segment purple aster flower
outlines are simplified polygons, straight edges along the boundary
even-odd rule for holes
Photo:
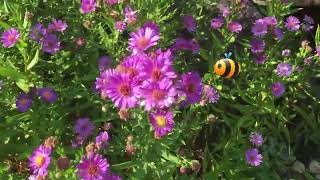
[[[99,149],[105,149],[108,145],[109,139],[110,139],[108,134],[105,130],[104,132],[101,132],[96,138],[96,144]]]
[[[51,152],[51,148],[49,148],[43,145],[41,145],[36,149],[34,150],[32,154],[29,158],[29,165],[34,175],[46,176],[48,173],[48,171],[47,170],[51,160],[50,156]]]
[[[304,23],[303,28],[306,32],[312,31],[310,30],[314,29],[314,23],[315,23],[313,18],[307,15],[305,15],[303,21],[304,19]]]
[[[119,32],[123,32],[126,28],[126,23],[122,21],[116,21],[115,26],[116,30]]]
[[[172,131],[174,127],[173,114],[172,112],[168,111],[157,111],[155,112],[150,114],[150,117],[151,123],[155,131],[155,135],[156,137],[160,138],[164,136]]]
[[[101,155],[97,154],[92,154],[88,157],[84,156],[81,161],[77,166],[77,172],[79,177],[84,180],[104,180],[109,170],[109,164],[106,159],[104,159]]]
[[[249,149],[245,152],[247,153],[245,154],[247,162],[252,166],[259,166],[262,162],[262,156],[257,149]]]
[[[151,27],[147,27],[145,28],[141,28],[139,29],[135,32],[130,33],[129,46],[129,47],[133,52],[133,54],[137,54],[138,53],[143,52],[153,46],[155,46],[160,38],[159,34],[156,33],[156,30],[149,28]]]
[[[48,25],[48,29],[53,31],[62,32],[66,30],[68,26],[67,23],[61,20],[58,20],[54,19],[52,23]]]
[[[92,134],[95,129],[95,126],[91,123],[89,118],[79,118],[76,123],[74,129],[76,133],[80,136],[85,139],[86,138]]]
[[[85,14],[90,13],[95,11],[96,3],[96,1],[94,0],[81,0],[81,10],[83,14]]]
[[[266,60],[266,55],[263,53],[260,53],[256,54],[254,59],[256,64],[263,64]]]
[[[31,106],[33,101],[32,101],[31,97],[23,93],[20,93],[16,101],[16,105],[17,107],[20,112],[25,112],[29,110]]]
[[[251,52],[256,53],[260,53],[264,51],[265,46],[265,42],[263,40],[257,39],[252,39],[250,43],[251,47]]]
[[[201,99],[202,85],[202,81],[200,75],[197,73],[191,72],[186,73],[182,74],[181,79],[180,86],[179,86],[182,90],[182,94],[185,96],[187,101],[192,104],[198,103]]]
[[[182,19],[183,24],[186,29],[190,32],[191,32],[195,31],[196,27],[196,22],[193,16],[191,15],[185,15]]]
[[[203,88],[203,95],[205,100],[209,100],[207,101],[211,103],[216,103],[219,99],[220,97],[218,92],[215,88],[208,85],[204,85]]]
[[[252,27],[251,32],[255,35],[253,36],[263,37],[266,33],[267,35],[267,31],[268,27],[266,22],[262,19],[258,19],[258,21],[257,19]]]
[[[242,31],[242,25],[239,23],[234,21],[228,24],[228,26],[229,31],[230,31],[234,33],[240,33],[238,32]]]
[[[126,6],[124,10],[125,18],[125,22],[129,24],[130,25],[135,24],[137,19],[137,11],[135,11],[130,7],[132,6]]]
[[[290,56],[291,52],[291,50],[289,49],[284,49],[282,52],[282,56],[286,57]]]
[[[260,146],[262,145],[264,141],[262,135],[256,132],[252,132],[249,137],[249,140],[251,144],[256,146]]]
[[[30,38],[37,41],[37,42],[41,42],[41,41],[46,34],[47,36],[47,32],[46,28],[44,28],[42,24],[39,23],[31,27],[31,29]]]
[[[137,78],[133,78],[129,75],[131,74],[123,73],[114,73],[109,77],[109,81],[106,85],[105,89],[106,93],[108,96],[112,101],[116,107],[123,108],[123,109],[132,108],[136,106],[137,104],[137,100],[136,93],[138,89],[138,80]]]
[[[169,107],[174,103],[176,94],[176,90],[174,86],[172,81],[168,79],[162,79],[161,81],[157,82],[155,82],[145,81],[140,88],[139,93],[139,97],[141,97],[142,98],[141,105],[143,105],[147,111],[151,110],[153,108],[162,108]]]
[[[1,41],[2,41],[4,47],[6,48],[13,47],[16,42],[17,42],[20,37],[20,35],[18,31],[14,28],[11,28],[7,30],[2,33]]]
[[[282,40],[283,36],[283,31],[279,28],[275,28],[273,31],[273,33],[276,39],[278,40]]]
[[[105,0],[105,4],[106,3],[109,5],[114,5],[119,3],[121,1],[119,0]]]
[[[304,59],[304,64],[308,66],[312,65],[314,62],[312,58],[313,57],[308,57]]]
[[[159,81],[165,78],[171,79],[175,79],[177,77],[175,72],[173,68],[171,59],[166,58],[165,60],[162,56],[156,56],[156,57],[149,60],[145,61],[142,69],[141,76],[143,79],[147,79],[151,81]]]
[[[279,97],[285,92],[285,88],[283,84],[280,82],[275,82],[277,83],[273,83],[271,87],[272,93],[275,95],[273,96]]]
[[[287,77],[291,75],[292,71],[292,66],[290,64],[286,63],[279,63],[277,66],[276,71],[278,75],[278,76],[283,77]]]
[[[55,102],[57,99],[57,95],[55,91],[53,89],[49,88],[41,88],[39,89],[38,90],[38,94],[41,98],[41,100],[47,102],[51,104]]]
[[[142,28],[146,29],[144,28],[149,27],[154,30],[155,33],[158,34],[160,33],[160,30],[157,24],[151,21],[147,21],[147,23],[146,21],[142,27]]]
[[[44,37],[42,44],[42,51],[46,52],[50,54],[54,54],[59,51],[61,47],[60,46],[60,42],[57,36],[52,34],[49,34],[45,36]]]
[[[98,67],[100,72],[101,72],[107,69],[110,65],[112,60],[111,57],[107,56],[103,56],[99,58],[98,61]]]
[[[121,180],[123,179],[119,176],[113,173],[110,173],[106,175],[105,179],[108,180]]]
[[[194,53],[198,53],[200,48],[199,45],[195,39],[187,39],[180,37],[178,38],[177,38],[175,43],[172,48],[174,51],[179,50],[189,50],[193,52]]]
[[[211,27],[214,29],[218,29],[222,27],[224,23],[224,19],[222,17],[219,17],[212,19],[211,23]]]
[[[267,25],[272,27],[277,25],[277,19],[276,18],[272,16],[267,16],[269,17],[264,17],[263,20]]]
[[[294,16],[290,16],[286,19],[285,26],[289,31],[298,31],[300,27],[300,23],[299,19]]]

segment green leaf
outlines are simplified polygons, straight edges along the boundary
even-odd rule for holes
[[[39,48],[36,52],[34,57],[28,65],[27,68],[27,70],[30,70],[39,60]]]
[[[29,91],[29,87],[30,87],[27,81],[23,79],[21,79],[16,82],[16,83],[18,87],[26,93]]]
[[[6,23],[0,20],[0,26],[4,28],[5,29],[9,29],[10,27],[11,26]]]
[[[21,73],[15,70],[10,68],[0,67],[0,76],[8,77],[14,79],[12,80],[18,81],[22,79],[25,79],[24,75]]]
[[[315,42],[316,46],[319,46],[320,44],[320,26],[318,25],[315,37]]]

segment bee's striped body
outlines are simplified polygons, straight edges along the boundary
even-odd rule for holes
[[[217,61],[214,66],[214,71],[217,75],[228,78],[234,77],[238,75],[240,71],[240,64],[237,62],[230,59],[222,59],[218,61]]]

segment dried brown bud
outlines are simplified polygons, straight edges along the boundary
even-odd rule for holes
[[[307,40],[303,40],[301,43],[302,48],[306,48],[309,44],[310,42]]]
[[[79,37],[75,39],[75,42],[78,47],[84,46],[86,44],[86,40],[84,38],[80,37]]]
[[[97,152],[98,149],[96,145],[94,144],[96,143],[89,143],[86,147],[86,151],[88,155],[89,155],[93,153]]]
[[[110,131],[108,130],[112,129],[113,125],[112,127],[112,123],[108,122],[105,122],[103,125],[102,129],[106,131]]]
[[[45,140],[44,145],[49,148],[54,148],[57,143],[58,143],[57,138],[58,137],[51,136],[49,137]]]
[[[127,109],[120,109],[118,113],[118,114],[120,118],[121,119],[126,121],[128,118],[130,114],[129,113]]]
[[[130,134],[127,138],[127,143],[132,143],[133,139],[133,136],[131,135]]]
[[[87,22],[86,20],[83,24],[84,27],[88,29],[91,28],[92,24],[92,22],[87,20]]]
[[[126,149],[126,154],[129,156],[131,156],[135,153],[136,149],[133,144],[127,144]]]
[[[70,166],[70,160],[66,157],[59,157],[57,160],[57,165],[59,169],[65,170],[69,168]]]
[[[109,12],[109,16],[110,16],[116,20],[120,19],[119,18],[119,13],[117,11],[113,10],[111,10],[110,14]]]
[[[207,116],[207,120],[209,123],[213,123],[217,121],[217,117],[215,115],[211,114],[210,114]]]
[[[195,172],[197,172],[201,169],[201,165],[199,161],[197,160],[192,160],[191,165],[192,170]]]
[[[25,18],[28,20],[31,20],[33,17],[34,16],[32,12],[27,11],[25,14]]]
[[[184,156],[185,154],[185,149],[184,148],[180,146],[177,151],[177,154],[180,156]]]

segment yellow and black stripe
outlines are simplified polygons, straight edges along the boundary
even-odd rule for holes
[[[224,77],[229,78],[237,76],[240,72],[240,64],[237,62],[230,59],[222,59],[218,61],[217,61],[215,65],[214,66],[214,72],[218,75]]]

